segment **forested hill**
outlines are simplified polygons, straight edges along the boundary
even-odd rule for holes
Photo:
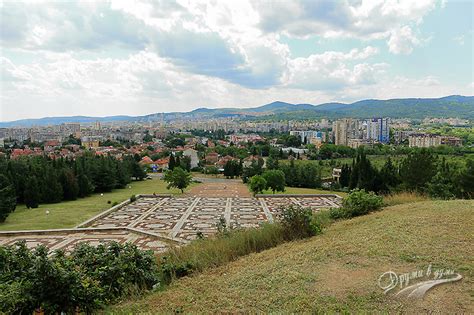
[[[342,106],[335,107],[333,104],[325,104],[317,106],[317,110],[337,113],[346,116],[362,118],[366,117],[368,113],[373,116],[381,116],[399,118],[401,117],[421,119],[427,117],[453,117],[474,118],[474,97],[458,96],[450,96],[442,98],[432,99],[415,98],[382,100],[365,100]]]
[[[91,117],[78,116],[66,117],[52,117],[36,119],[27,119],[8,122],[0,122],[0,127],[47,125],[64,123],[69,122],[90,123],[94,121],[110,122],[117,121],[131,121],[138,122],[168,120],[196,118],[216,118],[229,117],[279,119],[337,118],[342,117],[364,118],[377,117],[383,117],[422,119],[428,117],[440,118],[455,117],[470,119],[474,119],[474,96],[460,96],[455,95],[439,98],[414,98],[379,100],[372,99],[358,101],[350,104],[340,103],[327,103],[319,105],[306,104],[294,104],[279,101],[253,108],[199,108],[189,112],[175,112],[160,114],[158,109],[164,107],[157,105],[157,113],[141,116],[125,116]]]

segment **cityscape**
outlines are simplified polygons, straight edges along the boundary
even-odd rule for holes
[[[115,1],[0,1],[0,314],[39,314],[308,313],[325,314],[408,313],[473,314],[474,172],[474,139],[473,22],[474,2],[453,0],[347,1],[326,0],[264,1]]]
[[[357,149],[362,146],[387,145],[427,148],[445,145],[451,147],[473,146],[473,139],[468,134],[472,132],[472,124],[469,120],[456,118],[434,119],[427,118],[420,121],[414,121],[409,119],[371,118],[364,120],[346,118],[333,120],[324,119],[311,121],[297,120],[270,122],[255,122],[238,119],[214,119],[194,121],[162,121],[146,123],[117,122],[103,123],[97,121],[89,124],[73,123],[63,123],[58,125],[46,126],[0,128],[0,143],[4,148],[2,154],[8,154],[12,159],[23,156],[46,155],[52,158],[74,158],[91,150],[98,154],[111,155],[118,158],[126,154],[136,154],[143,155],[143,163],[152,164],[161,170],[168,169],[163,163],[153,164],[152,156],[161,154],[165,151],[184,152],[188,154],[186,150],[194,150],[192,167],[197,167],[210,159],[202,154],[199,158],[195,149],[198,144],[207,148],[201,147],[200,153],[216,153],[208,151],[217,145],[225,147],[236,145],[244,148],[245,144],[266,141],[272,146],[289,150],[277,141],[280,136],[287,135],[295,137],[293,152],[301,150],[301,159],[307,159],[308,149],[301,149],[302,146],[318,149],[325,144],[333,144]],[[166,139],[178,135],[184,140],[180,146],[170,148],[166,143]],[[468,136],[463,139],[452,135],[455,129],[464,130]],[[452,129],[445,133],[432,131],[438,126],[448,126]],[[217,143],[213,142],[212,135],[219,133],[224,135]],[[200,136],[194,131],[208,132],[208,136]],[[218,155],[216,163],[223,157]],[[273,137],[267,134],[278,135]]]

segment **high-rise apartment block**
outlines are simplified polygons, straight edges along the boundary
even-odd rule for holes
[[[350,139],[358,139],[360,135],[359,128],[359,121],[354,119],[347,118],[345,119],[338,120],[333,123],[333,127],[334,143],[337,145],[343,145],[347,146]]]
[[[366,135],[366,139],[369,140],[375,141],[381,143],[388,143],[389,141],[389,118],[375,118],[367,120],[367,124]]]

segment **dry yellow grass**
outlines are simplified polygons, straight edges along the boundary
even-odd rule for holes
[[[326,312],[375,313],[379,312],[408,313],[429,313],[433,312],[466,314],[474,312],[472,296],[474,284],[474,267],[472,263],[474,230],[474,201],[429,201],[393,206],[369,215],[335,223],[326,230],[324,234],[307,240],[288,243],[260,253],[250,255],[221,267],[206,271],[201,274],[176,281],[167,290],[150,294],[142,299],[118,305],[106,311],[117,313],[132,313],[139,312],[162,313],[183,312],[187,313],[244,312]],[[453,268],[465,277],[462,281],[433,288],[422,301],[406,301],[397,299],[390,295],[384,295],[377,285],[378,276],[389,269],[400,273],[426,268],[430,263],[435,268]]]
[[[384,203],[386,206],[390,206],[402,204],[418,202],[423,201],[428,201],[429,199],[426,195],[418,194],[420,193],[410,192],[398,192],[400,193],[395,193],[384,197]]]

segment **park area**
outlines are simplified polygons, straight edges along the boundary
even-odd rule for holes
[[[42,243],[51,249],[63,249],[69,251],[80,242],[87,242],[93,245],[111,241],[122,243],[129,242],[136,244],[139,248],[162,252],[170,246],[184,244],[200,235],[209,236],[218,232],[218,222],[223,219],[227,227],[256,227],[265,222],[272,222],[282,208],[292,205],[310,208],[316,211],[340,206],[341,197],[333,194],[318,194],[319,190],[290,188],[285,195],[261,195],[256,198],[251,196],[246,185],[236,180],[214,179],[206,179],[201,183],[193,183],[183,195],[177,190],[168,190],[162,179],[154,179],[131,183],[127,188],[74,201],[43,205],[36,209],[18,208],[0,227],[5,232],[0,232],[0,245],[9,245],[23,239],[29,247],[34,247]],[[131,195],[137,195],[138,199],[129,201]],[[297,195],[302,192],[308,195]]]

